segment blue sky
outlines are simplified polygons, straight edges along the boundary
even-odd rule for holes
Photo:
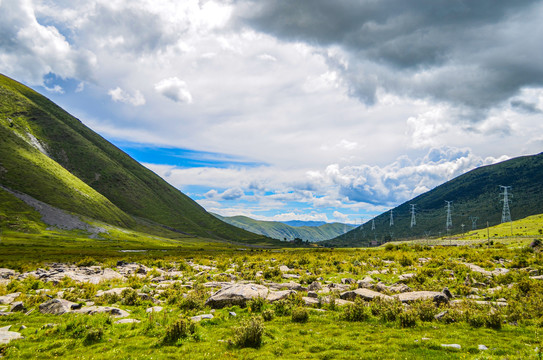
[[[359,222],[368,219],[473,168],[521,155],[543,151],[543,54],[540,49],[543,32],[543,3],[539,1],[462,2],[445,0],[414,2],[401,0],[359,1],[192,0],[151,2],[142,0],[5,0],[0,2],[0,72],[38,90],[210,211],[225,215],[245,215],[264,220],[313,220]]]

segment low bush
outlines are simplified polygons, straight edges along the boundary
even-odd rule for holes
[[[236,327],[233,341],[234,345],[242,348],[247,347],[257,348],[261,346],[262,342],[262,337],[264,332],[264,328],[262,320],[260,317],[253,317],[243,322],[237,329]]]
[[[413,327],[415,326],[417,322],[418,314],[414,309],[408,309],[410,310],[403,311],[399,313],[397,317],[399,322],[400,327],[404,328]]]
[[[270,321],[274,318],[275,314],[275,311],[272,309],[267,309],[262,312],[262,316],[264,321]]]
[[[249,311],[249,312],[256,313],[261,313],[264,308],[264,307],[267,303],[265,299],[261,297],[257,297],[252,299],[247,302],[247,307]]]
[[[297,307],[292,310],[292,312],[291,317],[293,322],[304,323],[308,321],[309,317],[309,313],[307,309],[303,307]]]
[[[380,317],[379,318],[384,321],[395,321],[399,314],[403,311],[403,307],[402,303],[398,300],[391,301],[387,300],[382,300],[379,298],[375,298],[372,302],[370,306],[371,312],[374,316]]]
[[[184,318],[180,318],[168,327],[162,340],[162,344],[172,344],[176,343],[180,339],[185,338],[192,334],[194,334],[195,330],[195,324],[189,319]]]
[[[356,299],[354,304],[350,304],[344,307],[344,311],[342,315],[342,318],[347,321],[365,321],[369,318],[371,313],[369,308],[364,301],[360,299]]]

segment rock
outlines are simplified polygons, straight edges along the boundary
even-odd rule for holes
[[[120,296],[122,292],[126,289],[131,289],[128,287],[123,287],[121,288],[115,288],[108,290],[100,290],[96,292],[95,296],[98,297],[104,296],[107,295],[111,296],[112,295],[116,295]]]
[[[356,281],[352,278],[342,278],[341,281],[342,284],[354,284],[355,282]]]
[[[231,311],[229,312],[229,316],[234,317],[238,316],[237,315],[235,312]]]
[[[8,344],[10,341],[18,339],[23,338],[21,334],[19,332],[7,331],[0,331],[0,344]]]
[[[127,324],[136,323],[140,323],[140,320],[134,319],[122,319],[115,321],[114,325],[115,324]]]
[[[442,347],[452,348],[457,349],[461,349],[461,345],[457,344],[441,344]]]
[[[81,305],[67,300],[61,299],[51,299],[39,305],[39,310],[41,313],[48,314],[60,315],[65,313],[70,312],[81,307]]]
[[[19,292],[15,292],[17,293],[13,293],[2,296],[0,296],[0,305],[10,305],[14,300],[22,294]]]
[[[223,288],[221,287],[232,285],[232,283],[230,282],[221,282],[213,281],[211,282],[207,282],[203,284],[204,287],[209,288]]]
[[[411,292],[401,293],[393,296],[398,299],[403,303],[411,303],[418,300],[424,300],[429,299],[433,300],[436,304],[443,303],[447,303],[449,300],[447,296],[443,293],[434,291],[417,291]]]
[[[531,279],[538,280],[543,280],[543,275],[538,275],[540,276],[530,276]]]
[[[293,282],[290,282],[286,283],[272,283],[268,284],[269,288],[273,290],[283,290],[283,289],[299,291],[307,291],[307,288],[297,283]]]
[[[11,305],[10,312],[22,312],[26,311],[26,309],[23,303],[24,302],[18,301],[17,302],[13,302]]]
[[[488,347],[484,345],[480,344],[479,346],[478,344],[478,350],[483,351],[489,350],[488,349]]]
[[[314,298],[318,298],[318,293],[313,291],[308,291],[307,296],[310,297]]]
[[[307,288],[308,291],[317,291],[322,289],[322,285],[317,281],[313,281]]]
[[[80,309],[72,311],[77,313],[89,315],[93,315],[99,313],[107,313],[114,317],[126,317],[130,315],[127,311],[122,310],[118,308],[106,306],[87,306],[89,307],[84,307]]]
[[[192,315],[191,320],[195,322],[200,322],[201,320],[208,319],[212,319],[214,318],[213,314],[204,314],[202,315],[193,316]]]
[[[153,306],[155,307],[151,307],[146,309],[146,313],[159,312],[161,312],[163,309],[163,307],[159,306]]]
[[[358,288],[371,288],[374,281],[374,279],[369,276],[366,276],[364,279],[360,280],[357,281]]]
[[[279,300],[287,299],[291,294],[293,295],[297,293],[295,290],[284,290],[280,291],[270,291],[267,296],[267,301],[272,302],[272,303]]]
[[[304,302],[306,306],[310,306],[317,305],[324,303],[329,303],[330,301],[330,297],[326,296],[321,298],[301,297]],[[349,304],[353,304],[353,302],[351,301],[340,299],[335,299],[335,304],[338,306],[343,306]]]
[[[441,320],[444,316],[448,314],[448,310],[445,310],[443,311],[438,314],[434,316],[435,320]]]
[[[354,289],[356,290],[347,291],[340,294],[340,298],[344,300],[348,300],[353,301],[357,298],[360,298],[366,301],[370,301],[378,297],[384,300],[392,300],[394,299],[390,296],[368,289]]]
[[[8,326],[0,327],[0,331],[9,331],[11,329],[12,325],[6,325]]]
[[[442,292],[444,292],[442,293],[446,295],[448,299],[452,299],[453,297],[452,293],[450,291],[447,287],[445,287]]]
[[[7,280],[19,274],[19,273],[11,269],[4,268],[0,268],[0,279],[7,279]]]
[[[223,288],[214,293],[211,297],[207,299],[205,305],[214,308],[222,308],[226,306],[238,305],[244,307],[249,300],[260,297],[266,299],[269,291],[265,286],[254,284],[234,284]]]
[[[287,267],[289,266],[283,265],[282,264],[279,268],[280,271],[283,272],[287,272],[291,270]]]
[[[19,329],[20,330],[24,330],[28,328],[24,325],[21,325]]]
[[[282,278],[289,279],[297,279],[301,278],[301,276],[297,274],[282,274]]]
[[[400,293],[409,292],[413,290],[408,286],[404,284],[396,284],[388,287],[388,291],[394,293]]]
[[[399,281],[407,281],[412,278],[416,276],[416,274],[412,273],[405,273],[407,274],[403,274],[399,276]]]

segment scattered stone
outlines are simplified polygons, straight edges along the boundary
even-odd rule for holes
[[[229,312],[229,316],[234,317],[238,316],[237,315],[235,312],[231,311]]]
[[[452,299],[453,297],[452,293],[450,291],[447,287],[445,287],[442,292],[444,292],[442,293],[446,295],[448,299]]]
[[[317,281],[313,281],[307,288],[308,291],[317,291],[322,289],[322,285]]]
[[[378,297],[384,300],[392,300],[392,297],[375,291],[368,289],[361,288],[349,291],[340,294],[340,298],[344,300],[348,300],[353,301],[357,298],[360,298],[366,301],[370,301]]]
[[[127,317],[130,315],[127,311],[118,308],[106,306],[90,306],[88,307],[84,307],[80,309],[72,311],[74,312],[82,314],[93,315],[99,313],[107,313],[114,317],[120,317],[118,318]]]
[[[51,299],[39,305],[39,310],[41,313],[48,314],[60,315],[71,311],[77,309],[81,308],[81,304],[75,303],[67,300],[61,299]]]
[[[18,301],[17,302],[13,302],[11,305],[10,312],[22,312],[26,311],[26,309],[23,303],[24,302]]]
[[[408,286],[404,284],[396,284],[389,286],[387,290],[392,293],[400,293],[409,292],[413,290]]]
[[[6,325],[8,326],[0,327],[0,331],[9,331],[11,329],[12,325]]]
[[[115,321],[115,324],[127,324],[136,323],[140,323],[140,320],[134,319],[122,319]]]
[[[355,279],[351,278],[342,278],[341,281],[342,284],[353,284],[355,283]]]
[[[371,288],[374,281],[373,277],[367,276],[363,279],[357,281],[358,287],[359,288]]]
[[[282,278],[289,279],[300,279],[301,277],[300,275],[296,274],[282,274]]]
[[[412,278],[416,276],[416,274],[412,273],[405,273],[407,274],[403,274],[399,276],[399,281],[407,281]]]
[[[22,294],[19,292],[15,292],[17,293],[13,293],[2,296],[0,296],[0,305],[9,305],[13,302],[14,302],[16,298],[20,296]]]
[[[303,291],[307,291],[307,288],[297,283],[293,282],[290,282],[286,283],[269,283],[268,285],[271,290],[282,290],[286,289],[288,290]]]
[[[429,291],[417,291],[411,292],[401,293],[393,296],[399,299],[403,303],[410,303],[414,302],[418,300],[424,300],[429,299],[433,300],[436,304],[443,303],[447,303],[449,300],[447,296],[443,292]]]
[[[444,316],[448,314],[448,310],[445,310],[441,312],[434,316],[435,320],[441,320]]]
[[[267,296],[266,300],[272,303],[276,301],[286,299],[291,295],[298,293],[294,290],[284,290],[280,291],[270,291]]]
[[[95,297],[99,297],[108,295],[110,296],[115,295],[120,296],[122,292],[126,289],[131,289],[128,287],[123,287],[121,288],[115,288],[107,290],[100,290],[96,292]]]
[[[540,275],[536,276],[530,276],[531,279],[538,280],[543,280],[543,275]]]
[[[480,344],[479,346],[478,344],[478,350],[483,351],[489,350],[488,349],[488,347],[484,345]]]
[[[7,331],[0,331],[0,344],[8,344],[10,341],[18,339],[23,338],[21,334],[19,332]]]
[[[289,267],[285,265],[281,265],[280,267],[279,265],[279,270],[282,272],[286,272],[290,271]]]
[[[20,330],[24,330],[28,328],[24,325],[21,325],[19,329]]]
[[[263,298],[267,298],[269,290],[265,286],[254,284],[232,284],[234,285],[227,286],[217,291],[206,301],[205,305],[214,308],[222,308],[226,306],[238,305],[244,307],[249,300],[260,297]]]
[[[422,340],[420,341],[428,341],[432,339],[425,337],[424,337],[420,339]]]
[[[208,319],[212,319],[214,318],[213,314],[204,314],[202,315],[193,316],[192,315],[191,320],[195,322],[200,322],[201,320]]]
[[[159,312],[161,312],[163,309],[163,307],[159,306],[153,306],[155,307],[151,307],[146,309],[146,313]]]
[[[308,291],[307,296],[310,297],[314,298],[318,298],[318,293],[313,291]]]
[[[452,348],[457,349],[461,349],[461,345],[457,344],[441,344],[442,347]]]

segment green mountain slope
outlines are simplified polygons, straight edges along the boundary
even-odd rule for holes
[[[230,224],[254,233],[261,234],[275,239],[284,240],[292,240],[296,238],[312,242],[330,239],[334,238],[353,228],[354,226],[336,223],[325,224],[317,227],[307,226],[301,226],[295,227],[279,222],[254,220],[248,217],[242,216],[224,217],[217,214],[213,214],[218,218]]]
[[[382,243],[383,241],[445,235],[448,233],[452,235],[470,231],[474,224],[476,229],[486,227],[487,223],[491,226],[501,223],[503,204],[503,191],[499,186],[511,186],[510,211],[512,220],[520,219],[533,215],[543,213],[543,203],[540,198],[543,193],[543,154],[520,157],[489,166],[480,167],[447,182],[398,206],[392,210],[394,225],[390,227],[390,211],[375,217],[375,230],[372,230],[371,221],[343,235],[321,244],[328,246],[366,246],[376,242]],[[447,233],[446,226],[447,212],[446,201],[452,201],[451,214],[452,226]],[[411,204],[415,204],[415,215],[416,225],[411,228]],[[477,217],[475,224],[471,222]]]
[[[25,86],[0,74],[0,185],[28,194],[37,199],[59,208],[109,223],[130,228],[137,225],[133,217],[143,218],[195,236],[244,242],[258,242],[264,238],[225,223],[208,213],[195,202],[97,134],[46,98]]]

